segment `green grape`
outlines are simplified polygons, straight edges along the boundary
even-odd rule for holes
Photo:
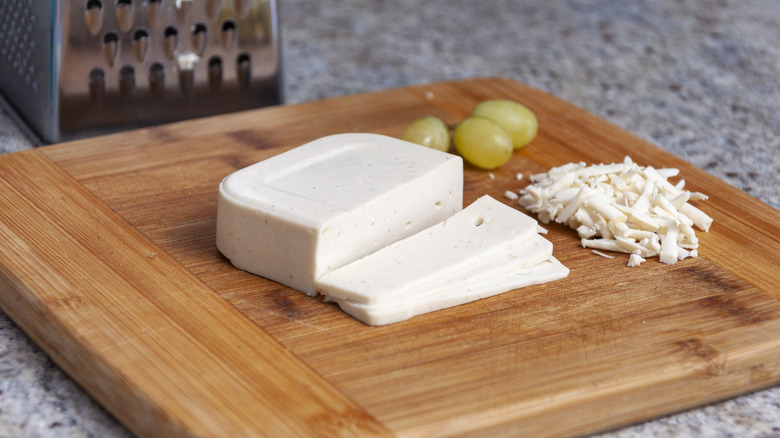
[[[536,137],[538,130],[538,121],[534,113],[524,106],[518,103],[507,100],[488,100],[477,105],[471,115],[485,117],[491,119],[500,125],[511,134],[514,149],[520,149],[529,143]]]
[[[487,170],[496,168],[506,163],[513,153],[513,146],[512,139],[509,133],[497,123],[485,117],[471,116],[460,123],[455,129],[453,138],[456,149],[465,160],[474,165]]]
[[[401,139],[427,147],[445,152],[449,150],[450,144],[450,134],[449,129],[446,123],[440,119],[435,117],[425,117],[416,120],[407,126],[402,134]]]

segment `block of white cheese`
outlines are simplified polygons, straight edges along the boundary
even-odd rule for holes
[[[321,138],[231,174],[222,181],[219,188],[216,243],[218,248],[236,267],[281,283],[310,295],[316,294],[316,282],[321,276],[444,220],[462,209],[463,165],[460,157],[385,136],[374,134],[341,134]]]
[[[407,238],[394,243],[361,259],[328,273],[318,280],[318,292],[334,299],[347,299],[358,303],[375,304],[397,300],[407,295],[409,291],[425,283],[452,275],[487,257],[494,256],[507,249],[526,241],[536,234],[536,220],[488,196],[483,196],[461,211],[446,220]]]
[[[524,287],[551,282],[567,277],[570,270],[553,257],[533,266],[518,269],[508,265],[503,266],[502,272],[492,276],[484,277],[479,281],[466,283],[461,281],[454,281],[446,286],[419,297],[411,297],[396,303],[373,305],[357,303],[346,300],[336,301],[342,310],[368,325],[377,326],[399,322],[422,314],[460,305]]]

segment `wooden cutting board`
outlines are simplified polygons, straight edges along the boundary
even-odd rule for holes
[[[554,436],[586,434],[688,408],[780,383],[780,213],[691,165],[557,98],[508,79],[481,79],[413,87],[219,116],[0,156],[0,305],[60,366],[131,430],[141,436],[434,436],[451,435]],[[548,226],[556,257],[572,270],[566,280],[524,289],[384,327],[368,327],[327,303],[233,268],[214,245],[217,183],[231,172],[324,135],[346,132],[373,132],[398,136],[409,121],[430,114],[454,123],[466,116],[477,102],[490,98],[509,98],[527,105],[539,116],[540,136],[493,174],[467,167],[464,199],[467,204],[485,193],[511,204],[502,194],[526,186],[515,175],[537,173],[567,162],[612,163],[629,155],[640,165],[680,168],[687,188],[709,194],[711,199],[696,204],[716,220],[709,233],[700,232],[700,257],[668,266],[653,258],[635,269],[626,267],[627,256],[604,259],[581,247],[575,232],[559,225]]]

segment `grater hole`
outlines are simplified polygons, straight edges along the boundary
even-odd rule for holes
[[[222,82],[223,68],[221,57],[214,56],[209,59],[208,66],[208,70],[209,82],[211,89],[216,89],[220,87]]]
[[[133,20],[133,7],[132,0],[117,0],[116,13],[119,29],[123,32],[129,31],[132,26]]]
[[[105,72],[100,68],[94,68],[89,75],[89,90],[90,96],[93,101],[101,101],[105,93]]]
[[[250,57],[248,53],[243,53],[238,56],[237,61],[237,72],[238,82],[240,86],[247,87],[250,85],[251,73],[251,62]]]
[[[249,6],[250,0],[235,0],[235,4],[236,14],[237,14],[239,18],[246,18],[247,15],[249,11]]]
[[[118,43],[119,38],[117,32],[113,31],[109,31],[104,34],[104,36],[103,40],[104,44],[114,43]]]
[[[192,43],[193,49],[198,55],[202,55],[205,51],[207,39],[207,26],[203,23],[200,22],[195,24],[192,28]]]
[[[169,58],[173,58],[175,54],[178,44],[178,31],[175,26],[170,25],[165,28],[163,32],[163,49],[165,53]]]
[[[121,98],[125,99],[129,99],[132,95],[135,89],[135,69],[131,66],[123,66],[119,72],[119,91]]]
[[[162,12],[162,0],[150,0],[146,8],[149,21],[150,25],[153,26],[159,23]]]
[[[40,51],[36,49],[36,43],[41,41],[35,36],[38,32],[36,26],[38,18],[36,12],[39,8],[31,0],[23,1],[0,1],[0,63],[7,62],[8,71],[0,67],[4,71],[0,75],[0,82],[7,81],[6,73],[14,74],[36,93],[38,89],[38,81],[45,79],[45,75],[37,73],[38,62]],[[41,65],[45,70],[46,66]]]
[[[186,97],[191,97],[194,89],[194,69],[183,69],[179,68],[179,87],[182,94]]]
[[[163,64],[159,62],[155,62],[150,66],[149,73],[149,86],[151,94],[155,96],[159,96],[162,95],[165,87],[165,73]]]
[[[106,32],[103,37],[102,54],[106,63],[110,66],[113,66],[118,52],[119,37],[116,31],[111,30]]]
[[[186,23],[191,13],[192,7],[192,0],[176,0],[175,4],[177,11],[177,17],[180,23]]]
[[[232,19],[227,19],[222,23],[221,32],[221,41],[222,45],[225,50],[231,50],[234,45],[236,38],[237,30],[237,26],[236,22]]]
[[[140,40],[144,39],[148,39],[149,35],[147,30],[142,28],[143,29],[138,29],[134,34],[133,39],[137,41]]]
[[[91,35],[97,35],[102,25],[103,17],[103,8],[102,1],[98,0],[90,0],[86,2],[85,15],[85,19],[86,25]]]
[[[133,37],[133,53],[136,59],[141,63],[144,59],[148,50],[149,40],[149,34],[147,30],[142,27],[134,32]]]
[[[221,7],[221,0],[206,0],[206,4],[205,7],[208,18],[212,20],[216,19],[219,14]]]

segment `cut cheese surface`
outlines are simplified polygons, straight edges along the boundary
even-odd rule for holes
[[[340,134],[321,138],[231,174],[222,181],[219,188],[216,243],[218,248],[236,267],[281,283],[310,295],[316,294],[316,282],[319,277],[442,221],[462,209],[463,165],[460,157],[378,134]]]
[[[484,196],[446,220],[321,277],[318,282],[319,292],[333,299],[368,304],[377,304],[390,302],[407,297],[411,291],[428,283],[457,276],[460,271],[522,244],[537,235],[537,224],[534,219],[488,196]]]
[[[508,273],[526,273],[531,269],[547,262],[552,258],[553,244],[543,237],[537,234],[522,244],[480,261],[469,267],[456,272],[452,275],[425,283],[418,287],[409,290],[408,295],[390,303],[374,305],[360,304],[364,308],[378,309],[382,307],[392,307],[408,305],[440,295],[457,287],[462,290],[467,290],[492,279],[506,277]],[[338,302],[352,302],[348,300],[341,300]]]
[[[512,290],[559,280],[568,276],[570,270],[553,257],[534,266],[521,269],[514,269],[507,266],[503,273],[486,278],[474,283],[466,284],[456,281],[447,287],[442,288],[421,297],[413,297],[407,300],[387,305],[372,305],[357,303],[346,300],[335,300],[341,309],[367,325],[376,326],[399,322],[419,315],[447,308],[464,304],[499,294]]]
[[[434,293],[447,288],[454,284],[467,285],[475,284],[488,279],[504,275],[508,271],[518,271],[535,266],[551,258],[553,254],[553,243],[536,233],[528,239],[495,255],[478,260],[473,264],[457,271],[451,275],[425,283],[410,291],[410,296],[416,299],[428,294]]]

